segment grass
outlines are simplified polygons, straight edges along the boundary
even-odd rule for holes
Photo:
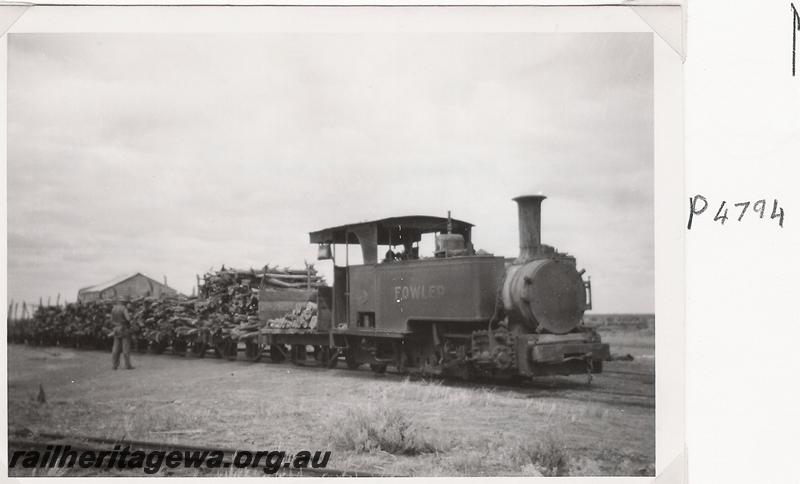
[[[108,353],[59,349],[57,354],[10,344],[8,352],[8,412],[10,429],[26,427],[34,431],[184,443],[253,450],[284,449],[291,452],[306,449],[332,449],[329,467],[390,475],[444,476],[633,475],[650,472],[655,457],[652,360],[638,359],[633,362],[610,362],[589,388],[583,378],[549,378],[526,388],[405,379],[389,375],[377,377],[365,371],[357,372],[213,360],[195,360],[169,356],[135,355],[135,372],[110,372]],[[47,393],[47,403],[39,406],[34,400],[41,382]],[[646,342],[646,337],[618,335],[629,343]]]
[[[530,457],[531,463],[539,469],[543,475],[548,477],[565,476],[569,475],[570,467],[570,458],[565,443],[549,434],[544,440],[536,443],[533,448],[528,451]]]
[[[497,430],[466,438],[442,438],[453,433],[443,429],[447,413],[457,409],[485,413],[514,411],[542,415],[544,421],[567,418],[571,423],[588,420],[605,421],[614,419],[613,411],[606,408],[558,405],[550,400],[529,399],[522,408],[505,392],[489,389],[477,392],[471,388],[450,387],[439,381],[413,381],[406,379],[402,383],[383,387],[369,403],[345,411],[343,417],[334,417],[328,435],[336,448],[366,456],[351,461],[357,467],[377,454],[392,454],[393,464],[388,468],[389,474],[487,476],[496,475],[556,476],[583,475],[641,475],[635,463],[643,460],[638,456],[626,462],[620,461],[619,455],[603,454],[610,462],[599,462],[592,457],[593,452],[571,446],[565,437],[558,436],[556,427],[523,436]],[[425,463],[404,461],[401,457],[422,456],[426,458]],[[432,419],[440,422],[436,429],[422,423]],[[403,402],[413,402],[420,411],[414,412]],[[434,461],[437,470],[431,472]]]
[[[449,447],[448,443],[441,439],[436,437],[430,429],[414,424],[406,414],[396,408],[366,406],[348,410],[344,418],[340,421],[335,422],[329,430],[330,439],[337,448],[359,452],[372,452],[381,451],[398,455],[416,455],[427,453],[442,452]]]

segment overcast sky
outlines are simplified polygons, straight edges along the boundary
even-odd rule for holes
[[[129,272],[143,272],[190,295],[197,274],[218,266],[260,267],[267,263],[296,266],[314,260],[317,248],[308,244],[308,232],[333,225],[402,214],[447,215],[474,223],[474,245],[499,255],[515,256],[518,251],[516,208],[512,196],[545,193],[542,241],[572,254],[592,278],[596,312],[650,312],[654,311],[653,174],[653,62],[651,34],[602,34],[126,35],[11,34],[8,43],[8,298],[30,301],[59,294],[74,302],[78,289]]]

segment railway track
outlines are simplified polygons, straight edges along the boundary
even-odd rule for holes
[[[271,362],[266,351],[263,358],[256,362],[245,359],[223,360],[227,363],[251,364],[263,364],[267,366],[283,367],[288,366],[294,369],[306,371],[341,371],[351,377],[400,381],[407,379],[414,381],[435,381],[447,386],[464,388],[507,391],[518,393],[528,398],[557,398],[603,404],[651,408],[655,408],[654,395],[641,392],[632,392],[614,388],[605,388],[596,382],[623,381],[647,385],[654,385],[654,375],[646,372],[612,369],[604,369],[603,374],[595,376],[595,382],[590,384],[572,379],[557,377],[545,377],[532,381],[518,381],[474,380],[466,381],[413,373],[407,374],[396,373],[391,369],[385,373],[378,375],[366,368],[358,370],[346,369],[343,357],[336,368],[330,369],[310,358],[302,362],[291,363],[287,361],[279,363]],[[194,356],[188,356],[166,353],[157,356],[178,359],[207,359]],[[208,360],[215,361],[216,357]]]
[[[368,370],[350,370],[340,369],[343,373],[356,378],[372,379],[377,378],[390,381],[401,381],[408,379],[415,381],[428,382],[432,381],[450,387],[494,391],[505,391],[514,393],[523,398],[560,399],[602,404],[612,406],[636,407],[650,409],[655,408],[655,396],[647,393],[602,388],[595,383],[589,384],[572,380],[558,380],[554,382],[549,382],[545,385],[542,380],[537,381],[511,382],[500,383],[496,382],[466,381],[419,375],[403,375],[392,372],[388,372],[377,376]],[[318,368],[314,366],[292,366],[292,368],[302,369],[306,371],[330,371],[323,368]]]
[[[38,433],[34,435],[29,432],[21,431],[9,432],[8,448],[9,458],[14,451],[22,451],[35,450],[42,452],[53,449],[53,445],[69,446],[71,450],[79,452],[86,451],[111,450],[114,446],[129,447],[131,452],[138,450],[145,451],[159,451],[200,452],[212,450],[218,450],[224,453],[221,466],[212,468],[201,465],[197,467],[179,467],[168,471],[177,475],[183,471],[193,473],[218,474],[229,469],[239,469],[263,476],[262,466],[237,468],[234,464],[233,459],[238,450],[213,446],[206,447],[186,444],[157,442],[127,439],[116,439],[83,435],[65,435],[54,433]],[[326,468],[307,468],[297,469],[289,466],[287,460],[285,465],[272,476],[339,477],[388,477],[382,474],[355,470],[345,470]],[[117,469],[102,469],[112,472]]]

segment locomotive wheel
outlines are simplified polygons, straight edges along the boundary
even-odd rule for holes
[[[260,361],[262,356],[262,347],[257,343],[249,340],[245,342],[245,357],[247,361],[256,362]]]
[[[372,363],[374,364],[370,364],[370,368],[373,372],[377,374],[384,374],[387,368],[387,363]]]
[[[397,368],[398,374],[405,375],[409,373],[408,364],[408,357],[406,352],[401,349],[398,361]]]
[[[270,361],[273,363],[280,363],[285,361],[285,357],[278,345],[270,345]]]
[[[393,343],[392,347],[395,357],[395,362],[394,362],[397,372],[401,375],[406,375],[410,372],[408,367],[409,363],[408,349],[403,341]]]

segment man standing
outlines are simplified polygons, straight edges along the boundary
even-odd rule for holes
[[[112,353],[112,360],[113,370],[117,370],[120,360],[120,354],[124,355],[124,360],[126,369],[134,369],[130,361],[131,335],[132,331],[130,322],[131,318],[130,314],[124,305],[120,301],[113,306],[111,313],[111,318],[114,328],[112,334],[114,338]]]

